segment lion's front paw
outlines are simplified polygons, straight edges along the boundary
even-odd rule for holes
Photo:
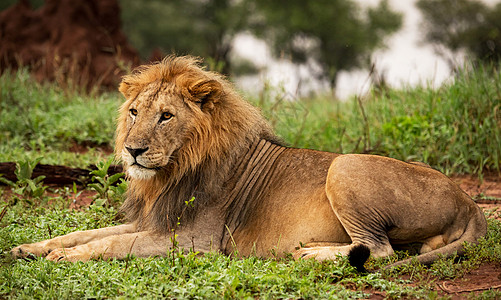
[[[25,244],[18,246],[14,248],[10,251],[12,257],[16,259],[21,259],[19,258],[28,259],[33,259],[37,256],[41,256],[43,257],[47,255],[50,251],[41,245],[37,243],[33,243],[35,244]]]
[[[297,250],[293,253],[293,257],[295,260],[304,259],[315,258],[317,254],[313,247],[309,247],[305,248],[301,248]]]
[[[61,248],[53,250],[53,251],[46,256],[46,259],[49,260],[56,262],[63,261],[75,262],[78,261],[87,261],[91,259],[91,254],[86,251],[83,249],[81,249],[85,247],[80,247],[76,246],[78,247],[66,248]]]
[[[308,259],[313,258],[318,261],[331,260],[336,260],[338,255],[347,255],[346,248],[348,247],[311,247],[307,248],[301,248],[295,251],[293,254],[294,259],[298,260],[299,259]]]

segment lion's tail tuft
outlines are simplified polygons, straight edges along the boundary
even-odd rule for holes
[[[368,246],[362,244],[358,244],[353,246],[350,250],[348,254],[348,259],[350,264],[357,269],[358,272],[366,273],[367,271],[364,266],[365,261],[366,262],[370,255],[370,250]]]

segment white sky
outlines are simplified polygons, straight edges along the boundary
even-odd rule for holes
[[[421,16],[418,9],[414,6],[415,0],[389,0],[390,6],[404,15],[402,29],[387,40],[387,49],[377,51],[372,55],[378,72],[384,72],[387,82],[394,87],[401,87],[414,86],[420,84],[430,84],[435,87],[451,77],[450,69],[445,60],[434,53],[432,46],[423,43],[422,33],[420,32]],[[306,68],[295,66],[286,61],[277,61],[271,57],[271,53],[265,43],[247,34],[241,34],[235,38],[234,48],[238,56],[254,61],[261,70],[260,75],[240,78],[236,82],[242,89],[254,92],[262,89],[264,80],[273,85],[283,87],[288,93],[295,95],[300,85],[302,92],[310,90],[317,91],[327,90],[327,86],[314,80]],[[368,79],[368,71],[341,72],[338,79],[336,90],[336,94],[339,98],[344,99],[353,94],[362,94],[369,88]],[[380,0],[354,0],[364,6],[376,5]],[[483,0],[489,4],[495,4],[500,2],[501,0]],[[457,62],[462,63],[459,57]]]

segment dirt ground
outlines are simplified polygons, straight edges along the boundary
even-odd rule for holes
[[[475,199],[479,206],[491,213],[488,217],[494,218],[501,221],[501,176],[496,174],[485,175],[481,182],[477,176],[457,175],[451,177],[453,181],[459,184],[462,189]]]

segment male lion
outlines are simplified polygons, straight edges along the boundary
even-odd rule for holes
[[[312,150],[283,147],[258,110],[242,99],[222,76],[202,69],[197,59],[190,57],[168,57],[161,62],[141,67],[130,75],[124,77],[119,89],[127,100],[121,107],[116,140],[116,155],[121,158],[129,180],[129,189],[122,209],[130,222],[126,224],[108,228],[77,232],[36,243],[18,246],[11,251],[14,257],[25,257],[31,254],[45,257],[50,260],[82,261],[99,258],[124,258],[129,254],[141,257],[166,255],[172,244],[171,237],[175,231],[179,247],[202,252],[217,251],[228,254],[236,250],[242,255],[268,256],[292,251],[295,258],[336,259],[336,255],[351,255],[350,260],[361,269],[369,250],[375,258],[392,255],[394,245],[421,243],[420,255],[415,258],[422,263],[430,263],[442,255],[463,252],[463,242],[474,243],[486,233],[486,221],[481,209],[454,183],[443,174],[426,166],[373,155],[342,155]],[[186,203],[194,197],[193,207]],[[307,245],[295,251],[301,242]]]

